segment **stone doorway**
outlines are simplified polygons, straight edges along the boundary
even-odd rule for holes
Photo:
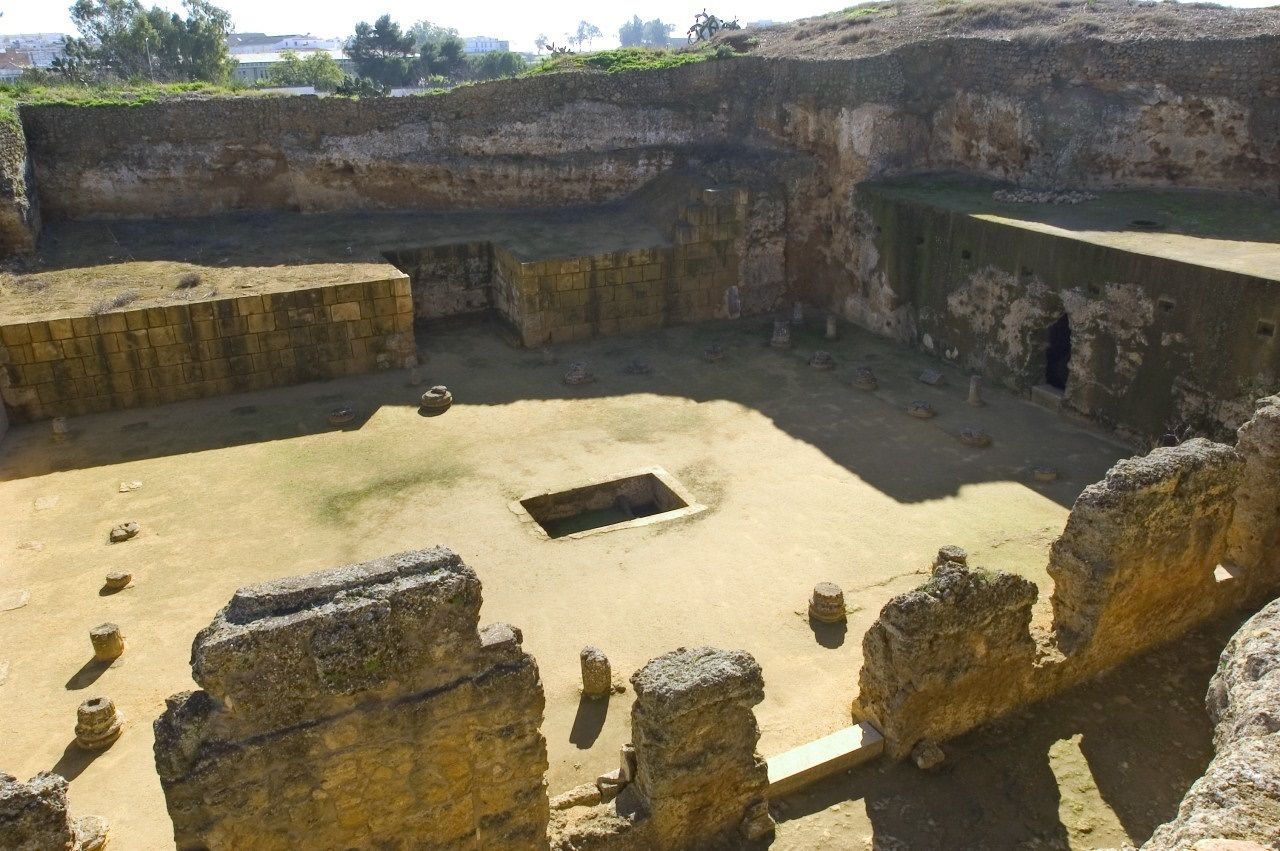
[[[1065,390],[1068,382],[1072,344],[1070,323],[1068,314],[1064,313],[1049,327],[1046,354],[1045,383],[1060,390]]]

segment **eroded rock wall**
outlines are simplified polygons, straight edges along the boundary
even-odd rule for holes
[[[1224,839],[1256,842],[1261,847],[1280,847],[1280,719],[1276,716],[1280,701],[1280,600],[1275,600],[1249,619],[1232,638],[1222,655],[1205,700],[1214,727],[1215,756],[1203,777],[1196,781],[1183,800],[1175,819],[1157,829],[1143,851],[1194,851],[1202,840]]]
[[[1242,482],[1236,491],[1236,502],[1233,522],[1228,533],[1227,560],[1242,572],[1246,600],[1264,599],[1280,585],[1280,396],[1270,396],[1259,400],[1253,417],[1239,429],[1237,447],[1245,462]]]
[[[156,725],[155,756],[179,849],[283,849],[304,847],[471,848],[544,848],[549,808],[543,778],[548,762],[540,729],[544,700],[536,662],[521,650],[519,630],[499,624],[477,632],[481,593],[479,579],[452,551],[437,548],[401,554],[346,568],[275,581],[240,590],[193,643],[192,672],[202,690],[173,696]]]
[[[34,181],[33,167],[24,130],[18,122],[0,117],[0,258],[10,255],[28,254],[34,251],[41,227],[40,209]]]
[[[1242,429],[1240,449],[1199,439],[1115,464],[1104,480],[1085,489],[1072,509],[1062,536],[1053,545],[1048,569],[1054,580],[1052,632],[1029,627],[1038,589],[1024,578],[943,563],[928,584],[889,601],[864,637],[858,708],[884,732],[888,753],[903,757],[921,740],[945,740],[1103,672],[1214,617],[1234,611],[1263,593],[1280,594],[1277,576],[1257,570],[1255,583],[1217,571],[1232,540],[1248,546],[1280,533],[1280,515],[1273,510],[1280,459],[1257,449],[1274,424],[1275,408],[1265,400],[1256,417]],[[1258,508],[1233,519],[1240,499]]]
[[[8,851],[101,851],[107,844],[107,826],[104,819],[92,816],[76,818],[70,817],[67,799],[68,780],[54,773],[42,772],[24,784],[11,775],[0,773],[0,847]]]

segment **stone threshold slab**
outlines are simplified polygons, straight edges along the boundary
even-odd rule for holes
[[[826,777],[866,763],[880,756],[884,748],[884,739],[880,732],[867,722],[860,722],[830,735],[804,744],[767,760],[770,797],[774,798],[794,792]]]

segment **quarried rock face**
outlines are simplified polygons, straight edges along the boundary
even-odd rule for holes
[[[1218,671],[1211,681],[1206,700],[1208,711],[1215,724],[1215,757],[1206,772],[1187,793],[1174,820],[1157,829],[1143,851],[1192,851],[1204,840],[1225,839],[1252,841],[1264,847],[1280,847],[1280,599],[1271,603],[1244,624],[1224,649]]]
[[[756,751],[759,730],[752,707],[763,700],[763,680],[760,667],[748,653],[705,648],[679,649],[652,660],[630,678],[637,697],[632,710],[632,733],[636,754],[635,780],[626,790],[648,815],[648,834],[657,849],[704,848],[719,843],[734,843],[751,811],[767,799],[767,765]]]
[[[1246,595],[1250,598],[1266,599],[1280,592],[1280,394],[1260,399],[1254,416],[1238,430],[1237,448],[1245,462],[1243,477],[1237,491],[1234,517],[1227,539],[1227,560],[1242,569]]]
[[[864,661],[860,677],[860,707],[885,735],[887,751],[894,757],[904,757],[920,739],[943,740],[968,730],[1026,701],[1036,649],[1029,628],[1038,588],[1030,581],[1012,574],[971,569],[954,561],[937,566],[932,580],[919,588],[891,599],[863,638]]]
[[[482,591],[477,576],[449,549],[435,548],[241,589],[193,643],[192,673],[204,690],[172,697],[156,725],[155,754],[179,849],[400,848],[545,848],[548,805],[543,776],[548,764],[540,728],[544,699],[535,661],[520,648],[520,631],[502,624],[476,631]]]
[[[1074,504],[1062,535],[1052,546],[1048,571],[1054,580],[1054,626],[1061,649],[1072,655],[1088,645],[1089,652],[1116,662],[1184,633],[1187,629],[1223,610],[1223,598],[1231,592],[1215,583],[1214,570],[1226,554],[1226,536],[1235,507],[1235,493],[1243,475],[1244,461],[1235,448],[1196,438],[1175,447],[1159,448],[1145,456],[1117,462],[1102,481],[1086,487]]]

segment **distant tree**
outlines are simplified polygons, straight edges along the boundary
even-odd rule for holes
[[[470,57],[469,61],[472,80],[490,80],[515,76],[527,69],[528,63],[520,53],[496,51]]]
[[[464,43],[456,34],[439,33],[429,38],[420,48],[420,64],[425,75],[456,79],[466,75],[469,68]]]
[[[77,0],[69,11],[81,37],[65,39],[64,54],[54,68],[67,76],[90,78],[110,77],[164,81],[225,81],[234,65],[225,42],[231,26],[230,14],[206,0],[184,0],[187,17],[156,7],[146,10],[138,0]]]
[[[584,44],[589,44],[603,35],[602,31],[597,26],[582,19],[578,24],[574,34],[566,36],[568,41],[577,45],[580,51]]]
[[[536,38],[534,43],[538,53],[540,54],[544,51],[549,49],[551,43],[548,37],[545,33],[540,33]]]
[[[408,28],[407,33],[414,41],[419,50],[429,42],[438,42],[451,37],[457,38],[459,34],[456,29],[443,27],[426,20],[420,20]]]
[[[312,86],[319,91],[332,91],[342,85],[345,76],[341,66],[328,52],[322,51],[313,52],[302,58],[292,51],[284,51],[281,57],[281,62],[270,69],[263,82],[272,86]]]
[[[632,19],[621,26],[619,30],[619,37],[621,46],[626,47],[633,46],[664,47],[668,45],[669,37],[674,25],[665,23],[659,19],[655,19],[645,22],[637,15],[633,15]]]
[[[356,25],[354,35],[347,40],[345,50],[356,66],[359,76],[389,87],[410,85],[420,78],[420,61],[417,46],[413,37],[403,32],[398,23],[392,21],[389,15],[382,15],[372,25],[362,21]]]

